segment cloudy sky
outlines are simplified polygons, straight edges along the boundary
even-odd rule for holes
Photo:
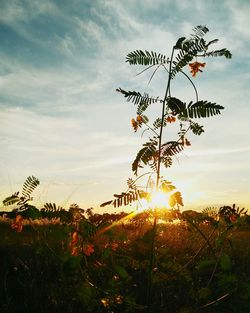
[[[235,203],[249,208],[250,146],[249,134],[250,62],[250,2],[246,0],[205,1],[201,0],[70,0],[0,0],[0,147],[0,201],[19,189],[28,175],[35,175],[42,182],[35,192],[35,205],[40,206],[46,202],[55,202],[66,207],[71,203],[77,203],[84,208],[92,206],[98,210],[99,204],[112,198],[113,194],[126,190],[126,179],[132,176],[131,163],[143,141],[147,140],[146,134],[143,139],[139,133],[134,134],[130,124],[131,118],[135,116],[135,107],[115,92],[116,87],[144,92],[163,97],[166,84],[166,73],[160,72],[148,87],[149,73],[137,77],[138,69],[125,63],[126,54],[136,49],[151,50],[168,55],[179,36],[188,36],[195,25],[206,25],[210,31],[206,38],[210,40],[216,38],[220,40],[215,48],[228,48],[233,54],[233,59],[217,58],[205,59],[206,65],[203,73],[199,73],[194,81],[202,99],[217,103],[225,107],[224,114],[199,122],[205,126],[205,133],[200,136],[189,136],[192,146],[178,157],[171,169],[164,172],[165,178],[172,181],[183,193],[186,208],[194,208]],[[184,78],[177,78],[173,81],[172,95],[185,101],[194,100],[193,90]],[[188,67],[184,72],[189,73]]]

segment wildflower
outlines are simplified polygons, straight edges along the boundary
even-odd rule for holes
[[[231,223],[235,223],[237,220],[237,215],[233,214],[230,216],[230,219]]]
[[[136,119],[140,126],[142,124],[143,120],[142,116],[140,115],[138,115]]]
[[[168,116],[166,120],[167,122],[171,123],[176,121],[176,118],[173,116]]]
[[[115,298],[116,303],[118,304],[122,304],[123,302],[123,297],[121,295],[117,295]]]
[[[21,232],[23,227],[23,217],[21,215],[17,215],[15,221],[12,223],[11,228],[17,231],[17,232]]]
[[[73,256],[77,256],[79,254],[78,251],[78,243],[79,239],[78,234],[76,231],[72,234],[71,238],[70,247],[71,255]]]
[[[75,246],[71,248],[71,255],[73,256],[77,256],[79,254],[78,251],[78,247]]]
[[[79,239],[78,237],[78,233],[76,232],[75,231],[72,235],[72,239],[71,243],[72,245],[76,245]]]
[[[86,246],[83,246],[83,252],[86,256],[90,256],[93,252],[94,254],[95,249],[94,251],[94,246],[91,244],[90,244]]]
[[[110,300],[107,298],[103,298],[102,300],[101,298],[101,303],[102,303],[104,307],[109,307],[110,303]]]
[[[118,243],[114,242],[112,242],[111,244],[111,248],[113,251],[117,251],[116,250],[118,247],[119,246]]]
[[[193,62],[195,63],[189,63],[189,68],[190,66],[192,76],[195,77],[197,73],[197,72],[201,72],[203,71],[199,68],[202,67],[203,67],[207,64],[205,63]]]
[[[135,132],[137,131],[138,127],[138,122],[133,118],[132,117],[131,122],[132,126]]]

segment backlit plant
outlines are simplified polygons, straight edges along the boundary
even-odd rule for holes
[[[189,66],[193,78],[206,67],[206,63],[198,62],[198,59],[223,56],[227,58],[231,58],[231,53],[225,48],[217,50],[211,50],[210,47],[219,41],[216,39],[207,42],[203,39],[209,30],[206,26],[196,26],[189,38],[183,37],[179,38],[173,47],[170,57],[160,53],[138,50],[129,53],[126,58],[126,62],[132,65],[147,66],[140,74],[150,69],[154,69],[150,78],[150,82],[159,69],[163,69],[166,73],[166,80],[167,80],[164,97],[156,96],[151,96],[146,93],[142,93],[138,91],[128,91],[121,88],[116,90],[125,97],[128,102],[132,102],[136,107],[136,116],[130,120],[135,133],[142,127],[143,133],[147,130],[151,134],[138,152],[132,164],[132,170],[137,178],[127,180],[128,190],[120,194],[115,194],[113,199],[102,204],[101,206],[112,205],[116,207],[130,204],[134,201],[146,198],[149,203],[152,196],[152,190],[171,194],[166,207],[178,207],[183,205],[181,193],[169,181],[164,179],[161,175],[161,166],[168,168],[173,165],[173,158],[183,151],[186,147],[191,145],[187,134],[191,132],[196,135],[201,135],[204,131],[203,126],[196,122],[197,119],[208,118],[221,113],[223,106],[206,100],[199,100],[197,90],[191,78],[183,71],[185,67]],[[176,97],[171,94],[171,86],[174,80],[177,75],[184,75],[194,89],[195,93],[195,100],[187,103],[182,99]],[[173,124],[178,124],[179,130],[175,140],[166,140],[164,137],[164,129],[169,127]],[[145,114],[150,106],[158,106],[161,115],[151,122]],[[146,175],[149,177],[147,185],[143,188],[138,188],[137,181]],[[139,170],[147,165],[150,169],[149,173],[138,176]]]

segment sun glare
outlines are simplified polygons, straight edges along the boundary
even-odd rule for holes
[[[158,208],[159,209],[167,208],[169,204],[169,198],[171,194],[172,193],[165,193],[162,191],[155,191],[153,192],[152,193],[150,199],[146,200],[147,199],[141,199],[138,207],[137,211],[145,211],[145,210]]]
[[[169,197],[169,192],[168,194],[163,192],[164,191],[154,191],[151,196],[151,200],[149,202],[150,207],[153,208],[166,208],[168,207]]]

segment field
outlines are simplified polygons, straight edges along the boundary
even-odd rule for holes
[[[179,214],[178,218],[167,216],[154,218],[150,212],[144,212],[137,215],[120,214],[94,214],[90,209],[85,212],[77,210],[53,212],[41,212],[31,207],[29,215],[13,213],[3,214],[0,219],[0,313],[19,312],[92,312],[125,312],[165,312],[178,313],[205,312],[246,313],[250,311],[250,235],[249,216],[214,216],[210,214],[195,216],[191,214]]]

